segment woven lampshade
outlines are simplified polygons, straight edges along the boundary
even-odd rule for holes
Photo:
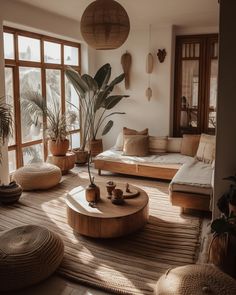
[[[113,0],[96,0],[89,5],[85,10],[82,16],[81,23],[81,32],[84,39],[90,46],[98,50],[102,50],[115,49],[121,46],[126,40],[129,34],[130,28],[130,24],[128,15],[124,8],[120,4]]]

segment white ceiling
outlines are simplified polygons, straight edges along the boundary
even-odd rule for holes
[[[218,18],[219,8],[218,0],[116,0],[125,7],[130,17],[131,25],[158,24],[171,24],[179,26],[217,26],[219,22]],[[19,2],[23,2],[36,7],[79,21],[84,10],[88,4],[92,2],[92,0],[16,0]]]

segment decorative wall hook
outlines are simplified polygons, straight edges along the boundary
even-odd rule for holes
[[[163,63],[167,54],[166,50],[164,49],[158,49],[158,51],[157,55],[160,62],[161,63]]]

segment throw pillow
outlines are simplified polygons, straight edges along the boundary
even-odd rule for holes
[[[123,132],[120,132],[118,136],[114,147],[113,148],[118,151],[122,151],[123,149],[123,140],[124,142],[123,136]]]
[[[196,156],[197,159],[206,163],[212,163],[215,157],[215,136],[213,135],[201,134],[199,145]]]
[[[181,154],[193,157],[195,156],[197,152],[200,139],[200,135],[184,134],[183,137],[181,148]]]
[[[130,129],[126,127],[124,127],[123,130],[123,135],[148,135],[148,128],[145,129],[141,131],[133,130],[135,129]]]
[[[123,151],[123,155],[130,156],[137,156],[141,157],[149,155],[148,154],[148,136],[144,135],[125,135],[124,138],[124,144]]]
[[[168,138],[166,137],[161,137],[149,136],[149,151],[151,154],[166,153],[167,151]]]
[[[180,138],[168,137],[167,152],[174,153],[180,153],[181,151],[182,140],[184,139]]]

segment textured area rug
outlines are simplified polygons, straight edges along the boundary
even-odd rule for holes
[[[112,176],[115,181],[125,181],[138,186],[148,193],[150,200],[149,204],[150,214],[149,221],[145,229],[126,237],[110,240],[100,240],[85,238],[75,233],[67,224],[65,198],[66,192],[77,186],[88,182],[87,172],[80,172],[79,174],[73,173],[68,174],[60,185],[53,189],[44,192],[38,191],[24,193],[19,203],[9,206],[0,206],[0,230],[9,229],[13,227],[28,224],[36,224],[44,226],[58,233],[64,241],[65,249],[64,259],[58,273],[77,282],[90,285],[105,290],[110,293],[125,294],[153,294],[158,278],[170,268],[195,262],[197,258],[201,228],[201,219],[197,217],[192,217],[185,215],[181,215],[179,208],[171,206],[168,195],[168,183],[149,180]],[[101,185],[110,177],[96,177],[97,183]]]

